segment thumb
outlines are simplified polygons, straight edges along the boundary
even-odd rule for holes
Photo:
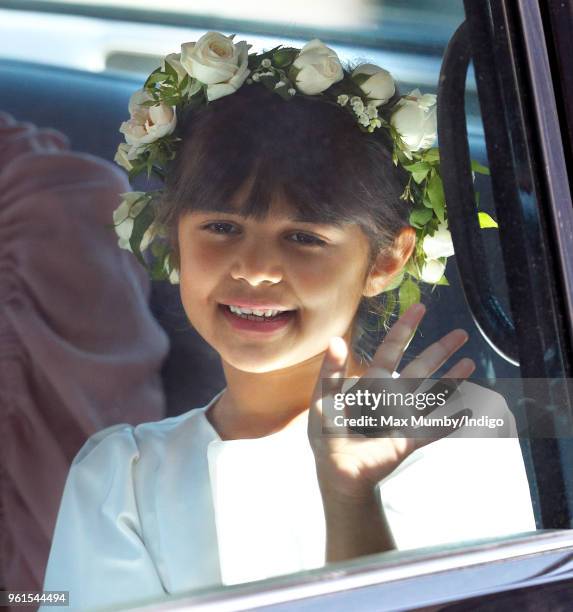
[[[323,427],[333,427],[331,410],[323,415],[323,402],[332,397],[341,390],[346,369],[349,351],[346,341],[341,337],[331,337],[328,348],[325,354],[313,394],[309,414],[309,431],[318,436]]]

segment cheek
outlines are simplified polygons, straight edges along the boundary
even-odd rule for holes
[[[321,261],[314,264],[307,260],[306,264],[301,267],[299,275],[299,289],[305,305],[311,309],[315,308],[317,316],[321,317],[323,324],[326,308],[329,312],[328,319],[339,322],[353,316],[362,296],[363,285],[364,267],[344,264],[338,258],[331,261]]]
[[[180,252],[181,266],[193,271],[197,269],[199,270],[203,268],[216,266],[223,261],[225,252],[223,250],[212,245],[206,244],[202,241],[198,240],[187,240],[181,247]]]
[[[211,298],[214,288],[221,277],[223,266],[222,258],[212,249],[206,249],[197,244],[192,244],[189,240],[180,250],[180,293],[182,302],[188,318],[193,323],[199,318],[204,318],[206,313],[205,308]]]

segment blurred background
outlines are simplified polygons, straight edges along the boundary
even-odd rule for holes
[[[160,3],[154,0],[0,0],[0,57],[97,72],[147,75],[158,66],[161,56],[178,51],[180,42],[194,40],[208,30],[247,36],[255,51],[282,43],[300,46],[313,37],[319,37],[332,46],[343,60],[370,59],[392,72],[404,92],[418,86],[428,92],[435,91],[444,47],[464,16],[462,0],[334,0],[292,0],[288,2],[247,0],[238,3],[231,0],[165,0]],[[475,97],[467,99],[471,116],[477,112]],[[471,138],[478,137],[479,126],[470,121]],[[471,93],[475,90],[471,79],[467,86]]]

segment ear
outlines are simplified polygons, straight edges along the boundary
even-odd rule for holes
[[[363,292],[363,296],[368,297],[372,297],[381,293],[384,289],[404,267],[411,256],[415,248],[416,238],[416,230],[412,227],[404,227],[399,232],[391,246],[380,251],[370,269]]]

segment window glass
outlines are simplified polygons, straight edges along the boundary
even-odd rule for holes
[[[416,357],[457,327],[470,337],[448,362],[435,358],[434,378],[444,374],[461,358],[473,359],[475,385],[454,417],[483,408],[485,419],[472,434],[453,435],[405,453],[383,473],[380,456],[399,452],[375,429],[360,441],[378,449],[369,454],[357,450],[355,437],[345,447],[331,422],[329,462],[318,444],[309,443],[308,412],[292,407],[309,401],[309,382],[324,334],[361,308],[363,340],[349,347],[357,353],[355,375],[361,374],[387,332],[375,311],[353,296],[362,296],[370,246],[365,226],[326,223],[324,205],[317,199],[322,217],[293,218],[286,193],[321,192],[301,161],[326,178],[323,191],[338,202],[330,184],[349,190],[350,178],[335,176],[328,164],[344,156],[347,172],[376,182],[350,154],[352,140],[318,140],[307,116],[304,133],[281,120],[271,141],[272,123],[263,111],[255,123],[252,107],[236,115],[240,137],[214,132],[193,159],[209,168],[211,184],[191,193],[208,203],[175,225],[180,285],[156,280],[150,285],[127,248],[120,252],[110,226],[130,216],[113,212],[127,188],[124,175],[96,158],[113,160],[123,137],[117,130],[129,117],[127,100],[168,53],[212,30],[247,41],[257,53],[281,45],[300,48],[314,38],[325,42],[345,65],[374,64],[389,71],[411,112],[404,121],[411,126],[434,107],[444,51],[465,16],[461,0],[357,1],[269,3],[197,2],[130,0],[42,0],[16,10],[0,3],[0,71],[8,84],[4,109],[15,120],[62,131],[81,155],[67,157],[64,139],[49,131],[32,137],[29,126],[0,124],[0,140],[16,130],[47,149],[31,170],[8,176],[10,181],[21,180],[32,196],[16,198],[22,218],[54,224],[58,231],[11,229],[26,257],[17,260],[19,288],[3,323],[19,351],[0,359],[1,373],[15,391],[7,400],[14,430],[3,501],[15,561],[4,571],[8,588],[66,590],[81,607],[138,604],[168,596],[318,570],[330,563],[379,552],[382,565],[391,549],[412,550],[534,531],[539,517],[531,447],[516,435],[525,417],[512,402],[521,391],[521,368],[503,357],[482,334],[468,308],[444,219],[430,257],[430,241],[413,247],[446,271],[439,283],[414,283],[428,311],[395,371],[385,371],[389,391],[407,390],[403,369],[422,379]],[[502,250],[474,69],[470,66],[464,95],[468,141],[482,221],[486,258],[481,264],[505,313],[511,311]],[[240,172],[254,133],[267,134],[267,147],[257,161],[275,186],[287,175],[293,190],[275,190],[277,215],[259,219],[211,208],[216,193],[225,201],[224,183]],[[414,204],[392,196],[399,205],[436,210],[442,187],[437,166],[421,154],[431,143],[395,157],[421,200]],[[260,316],[288,321],[270,341],[247,335]],[[380,268],[388,277],[406,266],[407,235],[404,243],[395,243]],[[138,177],[131,185],[140,192],[163,187],[158,177]],[[372,462],[377,466],[369,495],[354,484],[358,473],[362,483]],[[145,129],[181,119],[168,114],[148,120]],[[443,420],[439,432],[431,427],[427,435],[442,438],[455,427]],[[386,174],[395,173],[392,146],[386,142]],[[245,198],[265,200],[265,183]],[[251,304],[255,297],[265,296],[264,315]],[[39,243],[44,249],[37,266],[30,265]],[[416,288],[395,293],[405,303]],[[133,119],[122,133],[144,128]],[[502,421],[497,434],[488,424],[494,417]],[[396,323],[400,305],[396,305],[388,323]],[[58,167],[53,151],[65,152]],[[417,267],[411,278],[430,274]],[[299,146],[282,152],[285,141]],[[326,486],[332,472],[336,487]]]

